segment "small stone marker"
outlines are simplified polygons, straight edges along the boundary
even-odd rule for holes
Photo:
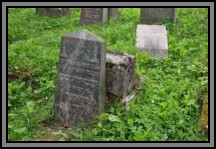
[[[161,20],[168,19],[172,20],[175,24],[176,20],[176,8],[141,8],[141,23],[144,24],[153,24]]]
[[[81,11],[80,22],[82,25],[97,24],[101,24],[107,21],[108,19],[108,8],[81,8]]]
[[[168,56],[168,47],[167,34],[166,27],[163,25],[139,25],[141,24],[137,25],[136,36],[136,48],[140,49],[142,51],[146,51],[150,53],[150,55],[156,58],[167,58]]]
[[[45,16],[53,17],[56,18],[54,17],[66,16],[70,15],[70,9],[68,8],[36,8],[36,13],[40,15]]]
[[[108,15],[110,19],[116,19],[119,15],[119,13],[118,8],[108,8]]]
[[[104,107],[106,95],[105,78],[106,69],[105,42],[90,32],[86,30],[81,30],[69,34],[62,37],[61,44],[61,49],[59,61],[59,68],[57,84],[56,91],[56,98],[53,110],[54,116],[54,123],[60,125],[67,127],[77,124],[81,122],[88,123],[98,114],[103,111],[104,111]]]
[[[106,55],[106,86],[107,92],[119,97],[123,97],[127,95],[130,90],[134,87],[136,81],[135,62],[135,56],[124,53],[116,52],[107,52]]]

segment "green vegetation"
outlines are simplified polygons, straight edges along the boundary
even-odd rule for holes
[[[125,8],[120,10],[121,15],[117,21],[110,21],[102,25],[79,26],[79,18],[80,8],[72,9],[71,17],[63,17],[56,19],[36,15],[34,8],[9,8],[8,15],[8,69],[13,74],[17,72],[24,72],[28,73],[28,77],[21,77],[8,80],[8,133],[9,141],[20,140],[93,140],[112,140],[116,141],[120,140],[135,141],[163,141],[168,140],[177,141],[189,141],[208,140],[199,135],[199,105],[198,100],[200,92],[207,83],[208,70],[207,66],[208,48],[208,10],[203,8],[177,8],[177,24],[173,25],[170,21],[158,22],[167,25],[169,48],[169,58],[163,60],[157,59],[153,59],[146,53],[139,52],[135,47],[136,27],[140,20],[140,13],[139,9]],[[130,110],[126,111],[120,104],[116,104],[105,113],[101,114],[95,119],[93,124],[88,126],[83,124],[78,127],[69,129],[55,128],[44,126],[42,122],[52,117],[51,113],[51,109],[54,103],[58,61],[60,49],[60,41],[62,36],[71,32],[84,28],[104,39],[109,50],[115,50],[129,53],[136,56],[136,70],[138,75],[142,78],[144,78],[144,82],[139,89],[136,97],[130,104]]]

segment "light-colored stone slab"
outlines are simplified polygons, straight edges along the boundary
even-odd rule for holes
[[[150,55],[156,58],[167,58],[168,56],[168,44],[166,27],[163,25],[143,25],[139,24],[138,26],[137,24],[136,37],[136,48],[140,49],[141,51],[145,51],[150,53]]]

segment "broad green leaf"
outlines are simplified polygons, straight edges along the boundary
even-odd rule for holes
[[[7,115],[12,117],[17,116],[17,114],[11,113],[10,113]]]
[[[68,138],[68,135],[66,133],[62,133],[61,135],[66,138]]]
[[[29,113],[33,112],[34,108],[34,102],[33,101],[29,101],[28,103],[27,101],[27,106],[28,112],[31,112]]]
[[[133,119],[128,119],[128,125],[133,126]]]
[[[178,75],[180,75],[181,71],[180,67],[177,72],[178,72]]]
[[[51,132],[51,134],[56,135],[61,135],[62,133],[62,131],[60,129],[59,131]]]
[[[98,123],[97,126],[101,128],[102,128],[102,123]]]
[[[24,133],[22,132],[26,131],[26,127],[22,127],[24,128],[15,129],[14,132],[19,133]]]
[[[114,115],[111,115],[111,113],[108,117],[109,121],[114,122],[123,122],[119,119],[120,118]]]

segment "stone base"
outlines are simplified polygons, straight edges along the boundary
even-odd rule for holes
[[[111,94],[115,95],[119,97],[122,97],[128,94],[128,92],[132,89],[135,84],[136,80],[135,65],[135,57],[131,55],[125,53],[113,52],[107,52],[106,55],[106,91],[109,93],[113,93]]]
[[[128,111],[129,109],[129,105],[130,101],[134,98],[135,94],[134,92],[132,93],[130,93],[130,94],[120,98],[120,97],[117,96],[110,93],[107,93],[107,98],[105,108],[107,110],[112,106],[117,103],[119,104],[120,102],[124,108]]]
[[[166,27],[163,25],[141,25],[141,24],[137,26],[136,35],[136,48],[140,49],[141,51],[145,51],[149,52],[152,57],[159,58],[167,58],[168,56],[168,47],[167,34]]]
[[[70,9],[68,8],[36,8],[36,13],[43,16],[47,16],[55,18],[56,17],[64,16],[68,16],[70,13]]]

